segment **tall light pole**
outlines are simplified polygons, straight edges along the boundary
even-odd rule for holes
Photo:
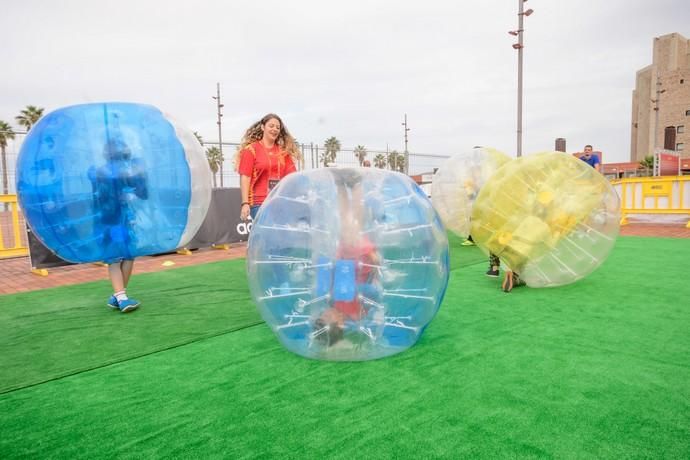
[[[657,75],[656,80],[656,98],[651,100],[655,104],[654,109],[655,113],[654,136],[654,155],[659,147],[659,132],[658,128],[659,124],[659,109],[660,95],[664,93],[666,90],[661,88],[662,84]]]
[[[524,16],[529,16],[535,11],[531,9],[524,11],[523,7],[526,0],[518,0],[518,29],[508,33],[518,37],[518,43],[513,44],[512,47],[518,51],[518,85],[517,108],[517,157],[522,157],[522,115],[523,93],[523,50],[524,46],[523,42],[524,30]]]
[[[220,183],[221,189],[223,186],[223,166],[224,160],[222,148],[223,148],[222,141],[222,136],[221,119],[223,115],[221,110],[224,106],[221,102],[220,89],[220,85],[221,84],[217,83],[217,95],[212,97],[212,99],[215,99],[217,103],[217,117],[218,133],[220,156],[221,160],[220,165]]]
[[[406,174],[409,170],[409,162],[408,139],[408,134],[407,134],[410,129],[408,126],[407,119],[407,114],[404,114],[404,121],[401,126],[404,126],[404,145],[405,167]]]

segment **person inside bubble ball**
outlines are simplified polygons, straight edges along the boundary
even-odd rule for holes
[[[282,121],[277,115],[269,113],[260,120],[252,124],[245,133],[235,159],[236,168],[240,176],[240,188],[242,201],[240,218],[246,221],[249,217],[255,219],[259,209],[271,190],[282,178],[296,170],[296,163],[300,158],[298,146]]]
[[[140,161],[131,158],[131,151],[127,144],[119,138],[108,140],[103,149],[107,162],[98,169],[89,171],[94,193],[94,206],[98,213],[103,230],[102,245],[104,252],[104,262],[108,264],[108,273],[114,293],[107,302],[107,306],[125,313],[137,309],[141,303],[136,300],[129,298],[126,291],[134,267],[134,258],[128,256],[130,246],[135,243],[135,236],[131,230],[135,217],[133,206],[136,201],[148,199],[147,179],[144,166]]]
[[[514,287],[523,286],[527,284],[522,280],[517,272],[509,268],[507,268],[504,275],[504,279],[502,283],[502,290],[507,293],[511,292]]]
[[[502,244],[503,250],[497,254],[493,254],[490,263],[498,268],[502,257],[502,261],[511,260],[510,264],[504,262],[505,270],[504,279],[501,286],[503,291],[507,293],[511,292],[514,287],[526,285],[519,275],[530,260],[540,256],[546,248],[555,246],[555,241],[552,226],[548,223],[551,206],[554,199],[554,194],[547,190],[536,193],[531,193],[526,203],[526,209],[532,209],[529,214],[515,221],[509,221],[508,225],[497,234],[497,241]]]
[[[358,323],[370,315],[370,307],[366,300],[378,300],[378,285],[380,256],[374,244],[363,232],[365,209],[360,173],[354,169],[332,171],[338,187],[339,208],[341,215],[340,237],[337,245],[333,285],[333,304],[322,313],[314,324],[314,339],[324,346],[331,346],[343,340],[347,322]],[[350,270],[354,267],[354,273]]]
[[[504,263],[505,270],[504,273],[504,278],[501,285],[502,290],[507,293],[511,292],[514,287],[525,286],[526,284],[520,277],[518,271],[508,266]],[[486,273],[487,276],[497,278],[499,275],[499,270],[501,266],[501,259],[496,254],[489,252],[489,269]]]
[[[526,283],[522,280],[517,272],[504,264],[505,269],[504,278],[501,287],[503,291],[507,293],[511,292],[514,287],[523,286]],[[491,252],[489,254],[489,268],[485,275],[496,278],[500,275],[501,259],[495,254]]]

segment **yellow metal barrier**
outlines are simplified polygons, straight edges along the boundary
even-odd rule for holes
[[[24,256],[28,255],[28,248],[22,244],[22,239],[23,231],[20,231],[19,216],[19,209],[17,199],[17,195],[0,195],[0,203],[9,203],[11,210],[9,213],[4,210],[4,205],[0,205],[0,258],[4,258]],[[9,247],[5,240],[6,235],[11,236],[12,245]],[[6,228],[11,230],[6,232]]]
[[[612,181],[612,185],[618,191],[621,201],[621,225],[627,224],[629,215],[637,214],[660,215],[690,215],[690,203],[686,203],[690,198],[690,176],[664,176],[660,177],[633,177]],[[685,226],[690,228],[690,219]]]

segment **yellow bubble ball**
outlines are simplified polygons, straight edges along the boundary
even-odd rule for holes
[[[476,244],[486,251],[495,254],[531,287],[544,287],[568,284],[583,278],[600,266],[612,249],[619,231],[620,211],[620,200],[612,186],[600,173],[584,162],[570,155],[559,152],[544,152],[519,158],[503,165],[483,186],[474,204],[471,219],[471,234]]]

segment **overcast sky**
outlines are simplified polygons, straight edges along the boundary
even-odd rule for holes
[[[517,27],[518,0],[444,0],[412,1],[372,0],[196,1],[0,0],[0,119],[15,125],[14,118],[25,105],[38,105],[50,111],[63,106],[87,102],[122,101],[149,103],[171,114],[209,141],[217,140],[215,100],[216,82],[220,82],[224,105],[223,140],[238,141],[248,125],[269,111],[278,113],[299,142],[321,142],[335,135],[345,148],[361,144],[371,149],[403,149],[403,115],[408,113],[410,151],[448,155],[478,145],[492,146],[515,157],[517,110],[517,53],[511,46],[516,40],[506,32]],[[690,1],[684,0],[529,0],[524,6],[536,11],[525,19],[523,154],[554,149],[554,138],[566,137],[568,151],[578,151],[588,142],[604,152],[606,162],[629,161],[631,100],[636,71],[652,63],[653,37],[677,32],[690,39]]]

